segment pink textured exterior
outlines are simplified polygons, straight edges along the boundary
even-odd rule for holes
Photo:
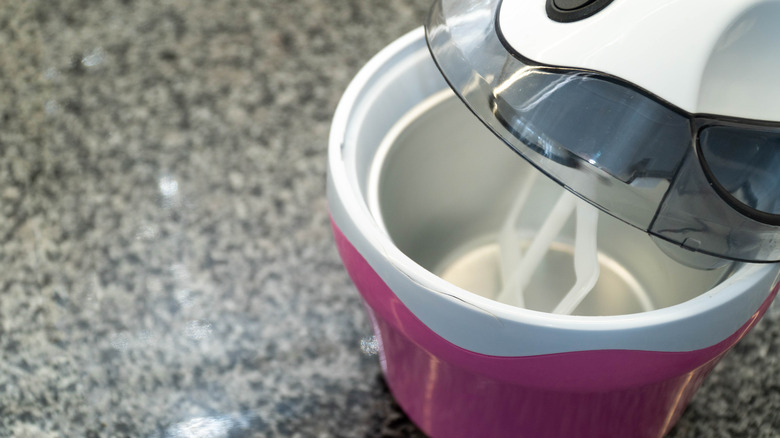
[[[394,396],[409,417],[429,435],[435,437],[513,436],[528,437],[661,437],[670,430],[705,377],[724,354],[752,328],[770,304],[778,289],[777,285],[764,303],[740,329],[722,342],[707,348],[688,352],[666,352],[619,350],[585,351],[525,357],[500,357],[483,355],[463,349],[438,336],[409,311],[333,223],[334,236],[343,262],[367,305],[380,347],[380,357],[387,382]]]

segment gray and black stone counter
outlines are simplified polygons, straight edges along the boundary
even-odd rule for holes
[[[428,0],[218,0],[18,1],[4,3],[0,16],[0,437],[190,437],[341,436],[364,437],[421,435],[393,401],[381,377],[377,358],[360,344],[372,335],[357,294],[341,265],[331,238],[324,186],[329,122],[339,98],[354,73],[379,49],[423,22]],[[674,437],[771,437],[780,434],[780,306],[775,305],[756,329],[715,369],[673,432]]]

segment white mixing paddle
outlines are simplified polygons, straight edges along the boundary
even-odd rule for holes
[[[564,190],[552,210],[518,263],[513,266],[509,266],[510,273],[509,280],[503,287],[497,298],[498,301],[512,304],[520,307],[524,307],[523,291],[527,286],[534,272],[548,251],[550,245],[559,234],[575,207],[577,198],[569,192]],[[502,242],[498,243],[502,246],[507,243]]]
[[[576,278],[576,282],[563,299],[554,309],[552,313],[563,314],[571,314],[593,288],[598,280],[600,273],[596,237],[598,218],[598,213],[596,209],[583,200],[578,199],[576,210],[576,233],[574,251],[574,266]]]
[[[498,235],[498,240],[502,287],[496,297],[497,301],[519,307],[525,307],[524,291],[528,286],[534,273],[573,212],[577,210],[574,244],[574,272],[576,279],[572,287],[551,312],[568,315],[573,313],[598,282],[600,271],[598,247],[596,241],[599,214],[596,208],[565,190],[563,191],[525,251],[521,250],[524,238],[520,231],[520,216],[537,181],[537,174],[533,172],[526,177]],[[643,311],[653,310],[653,304],[645,290],[640,287],[631,289]]]
[[[503,288],[499,296],[505,295],[510,288],[509,285],[514,283],[517,276],[513,275],[516,267],[520,264],[522,254],[521,247],[521,239],[517,229],[519,226],[518,220],[537,178],[538,172],[528,172],[526,177],[521,186],[521,190],[517,195],[498,237],[500,256],[500,269],[502,280]],[[522,293],[516,293],[513,298],[516,305],[520,307],[524,306],[524,298]]]

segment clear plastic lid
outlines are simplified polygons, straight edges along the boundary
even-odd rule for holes
[[[676,257],[693,260],[702,255],[753,262],[778,261],[780,254],[777,238],[780,212],[780,127],[692,115],[625,81],[596,71],[541,65],[525,58],[503,44],[496,14],[501,0],[436,0],[426,26],[428,44],[435,61],[450,86],[478,118],[517,153],[568,190],[610,214],[664,241],[662,248],[683,248]]]

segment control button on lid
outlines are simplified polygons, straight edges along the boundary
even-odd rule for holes
[[[594,2],[596,0],[553,0],[556,7],[561,10],[568,11],[578,9],[587,5]]]
[[[609,5],[614,0],[546,0],[546,11],[549,18],[555,21],[565,23],[578,21],[589,17],[597,13]]]

